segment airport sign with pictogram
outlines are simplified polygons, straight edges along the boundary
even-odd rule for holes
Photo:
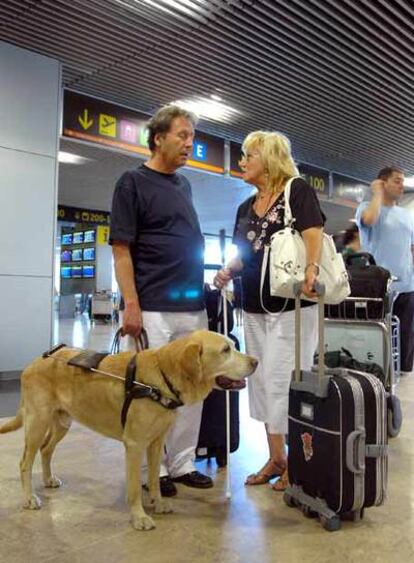
[[[147,142],[147,134],[146,125],[151,116],[134,110],[76,92],[65,90],[64,95],[63,128],[62,134],[66,137],[133,152],[146,156],[150,155]],[[224,173],[224,140],[201,132],[196,131],[193,147],[192,157],[188,160],[187,165],[196,168],[218,173]]]
[[[64,98],[63,135],[68,137],[130,151],[149,156],[150,152],[147,146],[146,126],[149,116],[124,107],[65,89]]]

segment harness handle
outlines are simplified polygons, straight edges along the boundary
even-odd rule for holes
[[[140,335],[134,339],[135,343],[136,351],[139,352],[143,351],[149,348],[149,344],[147,331],[143,327],[140,334]],[[116,332],[110,347],[110,354],[115,354],[120,352],[120,346],[121,338],[124,336],[123,331],[123,327],[120,327]]]

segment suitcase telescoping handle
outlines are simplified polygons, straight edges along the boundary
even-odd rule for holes
[[[325,287],[323,283],[317,281],[314,286],[314,290],[318,297],[318,332],[319,336],[318,353],[318,378],[320,383],[325,373],[324,356],[325,351],[324,340],[324,303]],[[303,282],[297,282],[294,284],[295,306],[295,361],[294,380],[297,382],[301,382],[301,317],[300,298],[302,291]]]

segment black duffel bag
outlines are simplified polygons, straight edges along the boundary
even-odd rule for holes
[[[351,290],[350,297],[367,298],[374,298],[382,300],[380,301],[352,302],[352,300],[346,301],[337,305],[326,305],[326,317],[331,318],[374,320],[383,319],[388,309],[389,289],[391,281],[391,273],[387,270],[377,265],[373,256],[368,253],[361,252],[349,255],[346,260],[346,264]]]
[[[355,359],[347,349],[343,348],[340,350],[329,351],[325,353],[325,365],[329,368],[342,368],[349,369],[371,374],[377,377],[383,384],[385,386],[386,383],[384,370],[380,365],[374,362],[363,362]],[[315,354],[315,365],[317,365],[318,356]]]

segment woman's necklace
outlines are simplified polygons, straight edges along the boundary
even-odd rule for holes
[[[256,194],[256,200],[254,206],[255,213],[261,218],[265,216],[271,206],[274,202],[272,201],[275,194],[270,192],[263,194]]]

